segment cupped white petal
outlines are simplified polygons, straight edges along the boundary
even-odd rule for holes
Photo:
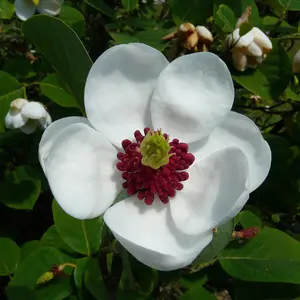
[[[232,54],[233,64],[236,70],[243,72],[245,69],[247,65],[248,61],[247,56],[239,49],[234,49],[232,52]]]
[[[272,48],[272,43],[271,41],[266,34],[259,29],[260,28],[254,27],[252,30],[254,34],[254,42],[259,46],[263,48],[265,49],[263,50],[270,51]]]
[[[254,122],[247,117],[241,114],[233,112],[230,112],[222,124],[212,132],[210,136],[203,140],[190,146],[190,149],[196,157],[196,161],[200,160],[211,153],[227,147],[237,147],[241,149],[247,158],[249,167],[249,189],[251,193],[253,191],[260,186],[267,176],[269,172],[271,163],[271,153],[269,145],[263,138],[258,127],[256,126]]]
[[[36,8],[36,7],[32,1],[16,0],[15,1],[16,15],[19,16],[17,17],[23,21],[25,21],[26,20],[35,14]]]
[[[216,54],[202,52],[183,56],[175,60],[164,69],[159,78],[153,96],[151,103],[151,115],[154,129],[161,128],[170,135],[186,142],[194,142],[206,136],[218,125],[222,122],[224,118],[230,110],[233,103],[234,95],[234,89],[232,79],[229,71],[225,63]]]
[[[47,112],[46,111],[46,115],[45,117],[40,119],[39,121],[40,125],[43,129],[47,128],[52,122],[52,119],[49,113]]]
[[[263,55],[263,53],[262,48],[258,46],[255,42],[254,42],[250,44],[244,51],[245,54],[251,56],[255,56],[259,57]]]
[[[95,217],[101,215],[113,202],[119,190],[120,182],[115,166],[116,158],[116,150],[109,141],[98,132],[86,124],[81,123],[77,123],[69,125],[64,129],[63,128],[55,138],[53,130],[61,125],[53,123],[54,127],[49,126],[50,134],[46,128],[46,136],[42,138],[39,154],[47,178],[52,192],[58,203],[67,213],[76,218],[81,219],[86,219]]]
[[[160,270],[167,271],[184,267],[190,264],[212,239],[212,232],[211,230],[200,235],[186,235],[179,231],[174,224],[170,215],[169,206],[161,203],[157,198],[151,206],[145,205],[143,201],[138,200],[135,195],[114,205],[105,212],[104,217],[105,222],[119,242],[136,258],[147,266]]]
[[[91,69],[88,76],[85,88],[85,105],[87,116],[93,126],[107,136],[110,141],[119,147],[122,140],[132,137],[135,130],[140,130],[146,127],[151,127],[150,112],[148,108],[150,99],[158,77],[161,72],[168,63],[162,53],[153,48],[143,44],[135,43],[130,44],[120,45],[111,48],[101,55],[94,64]]]
[[[5,124],[6,128],[11,129],[16,129],[21,127],[27,123],[28,118],[24,117],[19,110],[16,110],[10,109],[5,118]]]
[[[26,134],[30,134],[34,132],[37,128],[38,122],[39,121],[35,120],[29,119],[31,120],[28,120],[26,124],[19,129]]]
[[[46,109],[45,108],[41,103],[32,101],[33,102],[29,102],[22,107],[21,112],[24,116],[30,119],[36,119],[45,118],[47,113]]]
[[[197,234],[208,231],[228,219],[229,212],[238,204],[240,210],[249,198],[244,196],[250,194],[247,190],[248,173],[249,175],[247,158],[240,149],[231,147],[215,152],[199,161],[189,169],[189,178],[184,184],[183,190],[177,193],[174,199],[170,199],[170,205],[172,218],[178,229],[186,234]]]
[[[63,3],[63,0],[40,0],[39,3],[39,5],[37,7],[37,11],[42,14],[50,15],[51,16],[55,16],[59,14],[61,10],[61,7]]]
[[[47,157],[52,146],[54,139],[65,129],[69,126],[73,124],[79,123],[80,124],[85,124],[89,126],[91,126],[89,122],[86,118],[82,117],[66,117],[68,118],[63,118],[56,121],[51,124],[43,134],[39,145],[39,157],[40,163],[44,171],[45,171],[44,162],[44,158]]]
[[[22,98],[18,98],[18,99],[13,100],[10,105],[11,109],[21,110],[24,105],[28,103],[28,100]]]
[[[254,33],[253,29],[249,31],[249,32],[242,36],[238,38],[237,42],[235,46],[235,47],[240,48],[248,47],[254,40]],[[239,35],[240,30],[239,28],[234,31],[238,32],[234,35]]]

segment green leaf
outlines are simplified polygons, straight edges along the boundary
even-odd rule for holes
[[[103,280],[102,279],[101,273],[97,263],[97,259],[91,259],[87,265],[85,271],[84,277],[84,281],[85,285],[91,294],[98,300],[108,299],[107,298],[107,296]]]
[[[137,8],[138,0],[122,0],[122,3],[123,7],[129,11],[131,11]]]
[[[59,18],[74,30],[78,35],[79,36],[83,36],[85,27],[85,23],[84,16],[76,9],[70,6],[64,5],[61,7],[61,11],[59,15]]]
[[[56,227],[53,224],[52,226],[48,228],[48,229],[43,235],[41,239],[41,243],[44,245],[52,246],[55,247],[60,250],[68,253],[72,253],[74,252],[72,248],[67,245],[63,240],[57,231]]]
[[[104,223],[102,217],[98,217],[93,219],[83,220],[76,219],[65,213],[55,200],[53,202],[52,209],[54,218],[54,222],[57,230],[64,241],[67,244],[74,250],[79,253],[90,256],[97,251],[100,245],[102,235],[102,231]]]
[[[289,24],[285,21],[280,21],[280,19],[272,16],[265,16],[263,19],[263,30],[266,32],[272,30],[274,30],[275,29],[274,25],[279,24],[276,28],[276,32],[285,33],[295,33],[297,32],[297,28],[294,27]]]
[[[190,289],[183,295],[178,299],[181,300],[200,300],[198,299],[205,300],[217,300],[217,299],[214,295],[210,294],[207,290],[200,285],[197,285]]]
[[[64,89],[60,83],[56,74],[51,74],[44,78],[40,83],[40,85],[42,93],[54,102],[64,107],[78,107],[78,104],[76,99],[69,93]]]
[[[113,38],[117,45],[118,44],[125,44],[134,42],[138,42],[138,39],[135,37],[126,33],[121,33],[109,32],[110,36]]]
[[[11,74],[12,75],[19,79],[22,78],[29,78],[35,76],[36,74],[35,70],[33,69],[33,65],[31,64],[29,60],[24,57],[20,57],[6,58],[4,63],[3,70],[4,71]]]
[[[155,30],[153,29],[150,30],[140,31],[135,34],[135,38],[139,41],[137,42],[143,43],[155,48],[160,51],[162,52],[168,45],[169,44],[161,39],[169,33],[170,33],[170,30],[162,29],[157,29]]]
[[[250,23],[255,26],[260,27],[260,18],[257,6],[256,5],[254,0],[234,0],[236,1],[228,0],[214,0],[214,4],[216,5],[220,5],[222,4],[226,5],[232,9],[237,19],[242,15],[248,6],[251,6],[251,15],[249,19]]]
[[[17,209],[33,209],[34,205],[38,198],[41,191],[41,180],[39,179],[39,175],[34,169],[29,166],[19,166],[13,171],[7,173],[5,182],[1,184],[1,202],[9,207]]]
[[[243,23],[242,25],[241,23],[239,34],[240,32],[240,37],[244,36],[246,34],[250,31],[252,30],[253,26],[251,24],[247,23]]]
[[[202,268],[204,264],[210,261],[214,258],[224,249],[231,239],[232,238],[233,224],[233,220],[231,220],[226,223],[218,227],[214,233],[214,236],[212,242],[204,248],[204,249],[192,264],[192,269],[196,271],[197,270]]]
[[[233,32],[233,31],[235,28],[236,20],[233,11],[227,6],[223,4],[222,4],[217,8],[219,9],[215,12],[214,17],[215,22],[221,29],[224,33],[226,33]]]
[[[63,81],[69,92],[77,99],[78,105],[84,112],[84,92],[85,82],[89,71],[92,65],[92,62],[85,49],[82,43],[74,31],[62,21],[56,18],[44,15],[39,15],[31,18],[24,22],[22,27],[25,37],[35,44],[53,66],[59,76]]]
[[[300,283],[299,271],[300,265],[300,243],[281,231],[270,228],[263,228],[258,235],[240,247],[227,248],[220,254],[219,259],[222,267],[232,277],[247,281],[272,282]]]
[[[89,264],[90,258],[88,257],[84,257],[84,258],[77,260],[76,269],[75,267],[74,274],[74,281],[77,289],[77,293],[80,299],[85,300],[83,295],[84,279],[84,275],[88,262]]]
[[[233,79],[242,86],[254,94],[261,96],[265,100],[277,100],[279,96],[283,93],[287,86],[291,77],[292,71],[291,64],[287,55],[283,48],[275,41],[273,41],[273,50],[267,55],[267,59],[256,69],[248,69],[243,72],[233,72]]]
[[[10,300],[18,300],[20,299],[25,300],[40,299],[38,300],[47,299],[41,297],[42,294],[47,295],[47,292],[40,291],[43,286],[40,286],[38,290],[36,290],[37,286],[37,281],[45,272],[49,272],[53,265],[58,265],[69,262],[73,262],[73,259],[67,256],[55,248],[48,246],[43,246],[38,249],[30,254],[21,262],[16,271],[12,280],[9,284],[7,290],[7,295]],[[50,300],[54,299],[59,300],[57,298],[46,298]],[[44,287],[48,287],[47,283]],[[53,289],[51,283],[50,288]],[[52,292],[48,294],[53,295]]]
[[[20,259],[20,249],[16,243],[10,239],[8,238],[4,238],[0,237],[0,276],[6,276],[14,272],[16,269]]]
[[[89,4],[89,5],[93,7],[102,13],[112,18],[113,18],[114,11],[111,8],[111,7],[106,4],[104,0],[85,0],[85,2]]]
[[[173,20],[178,26],[184,22],[190,22],[196,25],[201,25],[205,23],[207,18],[213,15],[213,1],[186,0],[185,1],[179,0],[170,0],[168,4],[171,10]]]
[[[22,261],[30,254],[38,249],[41,245],[40,241],[36,240],[31,240],[33,241],[29,241],[23,244],[21,248],[21,261]]]
[[[0,83],[1,81],[0,90],[0,132],[4,132],[4,120],[7,113],[9,111],[10,103],[17,98],[21,98],[24,97],[22,89],[20,88],[20,84],[14,77],[7,73],[2,71],[0,71]]]
[[[256,227],[262,227],[262,222],[260,218],[256,215],[250,211],[245,210],[241,212],[240,212],[237,217],[238,221],[243,227],[243,228]]]
[[[298,0],[279,0],[279,2],[285,10],[295,11],[299,11],[300,9],[300,1]]]
[[[15,10],[15,5],[11,3],[7,0],[0,0],[0,19],[10,19],[12,16]]]

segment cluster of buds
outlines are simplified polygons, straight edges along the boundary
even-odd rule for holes
[[[272,44],[269,38],[258,28],[254,27],[248,32],[244,35],[240,37],[240,28],[243,24],[248,22],[248,19],[251,13],[250,7],[248,7],[245,12],[238,21],[235,29],[232,34],[228,35],[225,41],[226,48],[232,52],[232,58],[234,67],[239,71],[244,71],[247,67],[251,67],[255,68],[259,64],[261,64],[266,57],[268,53],[272,50]]]
[[[181,24],[176,32],[171,33],[163,38],[163,40],[169,40],[174,38],[178,38],[178,40],[181,46],[185,49],[192,52],[207,51],[207,47],[213,42],[213,38],[212,34],[206,27],[202,26],[195,26],[191,23],[185,23]]]

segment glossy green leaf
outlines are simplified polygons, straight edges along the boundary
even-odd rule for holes
[[[257,215],[250,211],[245,210],[241,212],[240,212],[237,217],[238,221],[243,227],[243,228],[254,227],[262,227],[262,222],[261,220]]]
[[[28,166],[19,166],[14,170],[7,173],[5,182],[1,186],[1,194],[0,198],[1,202],[8,206],[12,208],[19,209],[33,209],[34,205],[38,198],[41,191],[41,180],[39,179],[39,175],[32,167]]]
[[[33,252],[37,250],[41,245],[40,241],[36,240],[31,240],[33,241],[29,241],[23,244],[21,248],[21,261],[22,261],[29,255]]]
[[[285,10],[298,11],[300,10],[300,1],[298,0],[279,0],[279,2]]]
[[[4,119],[8,111],[9,111],[10,103],[17,98],[21,98],[24,97],[22,89],[20,88],[20,84],[17,79],[16,79],[12,76],[6,72],[0,71],[0,83],[1,81],[0,90],[0,132],[4,132]]]
[[[7,295],[10,300],[29,300],[36,299],[41,300],[46,298],[42,298],[41,295],[47,295],[46,291],[40,290],[47,287],[47,283],[45,286],[41,285],[37,286],[37,281],[45,272],[49,272],[53,265],[60,265],[60,264],[73,262],[73,259],[67,256],[55,248],[48,246],[43,246],[38,249],[27,256],[20,264],[14,274],[13,280],[9,284],[7,290]],[[56,298],[48,298],[46,300],[54,299],[59,300]],[[53,289],[52,285],[51,283],[50,288]],[[51,291],[50,295],[53,295]],[[22,295],[22,298],[19,297]]]
[[[243,23],[242,25],[241,23],[240,30],[239,32],[241,37],[243,36],[253,29],[253,26],[251,24],[247,23]]]
[[[65,243],[57,231],[55,224],[48,228],[48,229],[43,235],[41,239],[41,243],[44,245],[52,246],[64,252],[71,253],[73,253],[74,252],[72,248]]]
[[[36,72],[33,65],[31,64],[29,60],[24,57],[15,57],[11,58],[7,58],[4,63],[3,67],[3,71],[4,71],[14,76],[18,79],[23,78],[30,78],[36,75]]]
[[[184,22],[190,22],[196,25],[200,25],[204,24],[207,18],[213,15],[213,1],[186,0],[185,1],[179,0],[170,0],[168,3],[171,10],[173,20],[178,26]]]
[[[80,299],[85,300],[84,297],[83,293],[84,283],[84,275],[88,262],[89,264],[90,258],[88,257],[84,257],[84,258],[77,260],[76,267],[73,274],[74,278],[75,286],[76,284],[77,293]]]
[[[101,217],[86,220],[82,220],[76,219],[65,213],[55,200],[52,207],[55,225],[57,230],[64,241],[67,244],[75,251],[85,255],[90,256],[97,251],[100,245],[102,233],[103,225],[103,218]]]
[[[8,238],[4,238],[0,237],[0,276],[6,276],[14,272],[16,269],[20,259],[20,249],[16,243],[10,239]]]
[[[235,278],[247,281],[272,282],[300,283],[299,271],[300,265],[300,242],[297,241],[283,232],[272,228],[263,228],[258,235],[243,245],[233,247],[229,247],[222,252],[219,257],[221,265],[228,274]]]
[[[10,19],[12,16],[15,10],[15,5],[11,3],[7,0],[0,0],[0,19]]]
[[[84,34],[85,24],[84,16],[76,9],[72,7],[65,5],[63,5],[61,9],[61,11],[59,15],[59,18],[74,30],[78,35],[78,36],[82,36]]]
[[[214,236],[212,242],[204,248],[204,249],[192,264],[192,269],[195,270],[200,269],[208,262],[214,258],[224,249],[231,239],[232,238],[233,224],[233,220],[231,220],[226,223],[218,227],[214,233]]]
[[[40,83],[40,85],[42,93],[54,102],[64,107],[78,107],[78,104],[76,100],[70,93],[65,90],[59,81],[57,75],[55,74],[51,74],[44,78]]]
[[[117,45],[118,44],[125,44],[134,42],[138,42],[138,39],[135,37],[125,33],[119,33],[109,32],[110,36],[113,38]]]
[[[91,294],[98,300],[108,299],[107,298],[107,294],[105,288],[104,283],[102,279],[101,272],[99,268],[98,263],[96,259],[91,259],[87,265],[85,271],[84,277],[84,281],[85,285]]]
[[[274,30],[276,24],[276,32],[285,33],[293,33],[297,32],[297,28],[296,28],[292,26],[284,20],[281,23],[280,19],[273,16],[265,16],[263,19],[263,28],[265,32],[272,30]]]
[[[195,286],[190,289],[178,299],[181,300],[199,300],[197,299],[206,300],[217,300],[217,298],[206,290],[205,288],[200,285]]]
[[[137,8],[138,2],[138,0],[122,0],[122,4],[124,8],[125,8],[129,11],[131,11]]]
[[[111,7],[109,5],[108,6],[104,0],[85,0],[85,2],[89,4],[89,5],[93,7],[102,13],[112,18],[114,13]]]
[[[273,49],[268,55],[266,60],[256,69],[248,69],[243,72],[233,72],[233,78],[235,81],[254,94],[261,96],[265,100],[277,100],[279,96],[283,93],[287,86],[291,77],[291,65],[288,56],[284,50],[277,42],[273,40]]]
[[[214,15],[214,18],[215,22],[221,29],[224,33],[232,33],[235,28],[236,20],[233,12],[227,5],[221,4],[216,11]]]
[[[79,106],[84,110],[84,106],[83,102],[84,98],[84,88],[86,79],[92,63],[82,43],[74,31],[62,21],[58,19],[44,15],[39,15],[31,18],[24,22],[22,27],[24,35],[30,41],[35,44],[37,48],[41,51],[54,68],[59,76],[63,81],[68,90],[77,100]]]

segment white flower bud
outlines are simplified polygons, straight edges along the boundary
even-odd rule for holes
[[[19,99],[13,100],[10,105],[10,109],[5,118],[5,126],[9,129],[16,129],[18,128],[24,132],[28,134],[34,132],[36,129],[38,124],[45,129],[51,122],[51,117],[45,108],[41,103],[32,101],[33,102],[29,102],[25,99]]]
[[[255,27],[252,30],[254,34],[254,42],[259,46],[262,48],[263,48],[263,52],[266,53],[270,52],[272,49],[272,43],[270,39],[268,38],[266,34],[262,32],[259,28]]]
[[[191,32],[191,33],[195,31],[195,26],[191,23],[184,23],[179,26],[179,31],[184,32]]]
[[[236,50],[232,52],[233,66],[234,64],[235,69],[242,72],[246,69],[247,63],[247,56],[240,51],[241,50],[236,49]]]
[[[300,73],[300,48],[295,55],[293,59],[292,68],[293,66],[293,72],[296,73]]]
[[[198,32],[199,41],[203,43],[204,44],[211,44],[213,41],[213,36],[212,34],[206,27],[202,26],[197,26],[196,28],[197,34]]]

